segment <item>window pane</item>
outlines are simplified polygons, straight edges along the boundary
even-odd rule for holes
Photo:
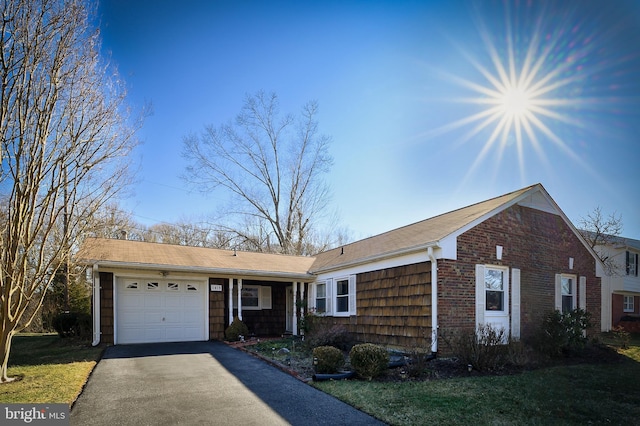
[[[503,290],[503,271],[499,270],[490,269],[486,268],[485,271],[485,285],[486,289],[491,290]]]
[[[337,298],[337,312],[348,312],[348,300],[349,300],[348,296],[341,296]]]
[[[317,296],[318,298],[322,298],[326,297],[326,284],[318,284],[317,287]]]
[[[572,293],[572,278],[562,277],[561,282],[562,290],[562,294],[565,295],[571,295]]]
[[[624,296],[623,303],[623,311],[626,312],[634,312],[634,297],[632,296]]]
[[[573,296],[569,295],[563,295],[562,298],[562,313],[568,313],[572,311],[573,309]]]
[[[504,291],[494,291],[486,290],[486,310],[491,311],[504,311]]]
[[[337,294],[338,296],[343,295],[348,295],[348,280],[341,280],[337,282]]]
[[[259,291],[258,287],[243,287],[241,293],[242,297],[241,302],[242,302],[242,306],[247,307],[259,307],[258,298]]]
[[[316,302],[316,312],[319,313],[325,313],[326,311],[326,299],[322,298],[323,299],[317,299]]]

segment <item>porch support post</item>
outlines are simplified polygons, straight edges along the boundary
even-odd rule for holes
[[[240,277],[238,280],[238,303],[237,301],[238,309],[238,317],[242,322],[242,302],[241,298],[242,284],[242,280]]]
[[[229,278],[229,290],[228,295],[229,299],[228,303],[229,309],[228,320],[229,318],[229,326],[233,321],[233,294],[234,280],[233,278]]]
[[[298,282],[293,282],[293,289],[292,293],[293,301],[292,300],[293,305],[292,332],[294,336],[298,334],[297,319],[297,308],[298,310],[296,303],[297,298]]]
[[[301,304],[300,312],[300,316],[301,322],[304,318],[304,306],[306,306],[306,303],[304,303],[306,299],[305,283],[301,281],[301,296],[300,298],[303,303]],[[304,330],[301,330],[302,335],[304,332]]]

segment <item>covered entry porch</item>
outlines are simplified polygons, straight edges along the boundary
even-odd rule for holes
[[[238,277],[210,278],[210,285],[211,299],[216,301],[216,305],[224,307],[222,311],[212,306],[211,311],[212,328],[223,332],[233,321],[237,317],[248,326],[250,336],[263,336],[300,335],[300,321],[306,313],[309,283],[304,281],[298,281],[278,280],[274,278],[265,278],[261,279],[248,276]],[[219,339],[225,336],[211,335],[212,339]]]

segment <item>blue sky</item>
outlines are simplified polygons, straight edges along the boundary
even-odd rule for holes
[[[605,213],[622,214],[625,237],[640,238],[640,5],[632,1],[565,1],[561,2],[373,1],[189,1],[103,0],[98,11],[105,52],[126,82],[131,106],[136,110],[151,102],[153,111],[140,131],[140,171],[133,195],[122,203],[147,225],[184,219],[198,222],[227,200],[224,193],[199,194],[179,179],[185,165],[180,155],[183,136],[231,120],[239,111],[245,96],[261,90],[277,92],[283,111],[295,112],[310,99],[318,101],[321,132],[332,136],[333,167],[327,178],[334,192],[328,210],[335,209],[356,238],[369,236],[540,182],[574,223],[599,205]]]

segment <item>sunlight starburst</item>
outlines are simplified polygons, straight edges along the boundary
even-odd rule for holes
[[[478,20],[480,39],[487,54],[486,60],[481,61],[460,48],[465,58],[479,74],[474,79],[445,74],[450,81],[472,92],[473,96],[454,99],[459,102],[480,107],[476,112],[432,131],[431,135],[442,134],[458,128],[471,127],[461,139],[462,143],[478,139],[480,135],[488,132],[479,154],[468,171],[465,182],[484,161],[491,151],[496,150],[499,162],[509,146],[515,146],[521,180],[525,181],[525,153],[531,147],[543,164],[549,165],[544,146],[550,144],[590,172],[589,168],[583,161],[553,129],[557,123],[583,126],[572,114],[585,99],[570,96],[572,86],[579,86],[585,77],[576,63],[576,59],[589,54],[587,46],[568,53],[562,38],[543,26],[542,12],[536,20],[529,15],[525,23],[519,22],[516,16],[506,7],[502,38],[494,30],[490,31],[482,20]],[[519,29],[518,34],[514,30],[514,25]]]

